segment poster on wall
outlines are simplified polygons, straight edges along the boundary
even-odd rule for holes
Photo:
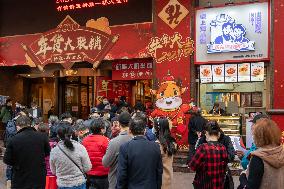
[[[225,82],[237,82],[237,77],[238,79],[237,73],[238,65],[236,64],[225,64]]]
[[[222,65],[212,65],[213,78],[213,82],[224,82],[224,64],[220,64]]]
[[[261,62],[257,63],[251,63],[251,81],[263,81],[264,79],[264,62]]]
[[[211,65],[201,65],[200,68],[200,75],[201,83],[211,83],[212,81],[212,69]]]
[[[238,81],[241,82],[246,81],[250,81],[250,63],[244,63],[242,64],[238,64]]]
[[[252,102],[251,106],[254,107],[262,107],[262,103],[263,101],[262,93],[260,92],[256,92],[252,93]]]
[[[261,3],[252,3],[214,8],[207,8],[196,10],[196,37],[195,42],[196,46],[195,61],[196,64],[202,64],[210,62],[215,63],[220,63],[228,61],[236,61],[234,62],[253,60],[269,60],[269,16],[268,12],[269,8],[268,2],[263,2]],[[239,14],[239,10],[242,10],[242,14]]]

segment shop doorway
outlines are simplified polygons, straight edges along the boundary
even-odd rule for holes
[[[144,105],[149,102],[153,102],[153,95],[151,93],[151,89],[153,80],[137,80],[136,82],[135,80],[135,85],[133,87],[133,99],[132,103],[134,106],[137,101],[141,101]]]
[[[73,116],[78,118],[87,119],[90,112],[90,106],[91,108],[94,104],[94,77],[63,77],[65,78],[61,78],[60,84],[63,90],[63,103],[62,112],[70,112]]]

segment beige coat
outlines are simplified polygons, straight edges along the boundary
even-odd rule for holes
[[[275,147],[270,147],[260,148],[251,154],[257,156],[263,160],[264,166],[264,173],[263,175],[261,184],[260,189],[283,189],[284,187],[284,150],[283,146],[279,146]]]
[[[162,184],[162,188],[160,189],[172,189],[173,170],[173,154],[172,156],[168,156],[164,151],[162,146],[159,141],[155,141],[160,145],[161,156],[162,154],[163,169]]]

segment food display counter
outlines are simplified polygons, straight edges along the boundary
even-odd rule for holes
[[[224,132],[226,135],[231,136],[240,136],[242,133],[242,128],[241,130],[242,123],[241,125],[242,117],[240,116],[221,116],[208,114],[202,116],[208,120],[216,120],[218,123],[220,127]]]

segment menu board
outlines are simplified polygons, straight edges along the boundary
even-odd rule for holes
[[[250,81],[250,63],[244,63],[242,64],[238,64],[238,81],[241,82],[246,81]]]
[[[237,78],[237,73],[238,65],[236,64],[225,64],[225,82],[237,82],[238,76]]]
[[[241,107],[250,107],[251,105],[251,93],[241,93]]]
[[[264,79],[264,62],[261,62],[257,63],[251,63],[251,81],[263,81]]]
[[[214,65],[212,66],[213,78],[213,82],[224,82],[224,64],[220,64],[222,65]]]
[[[200,68],[200,75],[201,83],[211,83],[212,81],[212,69],[211,65],[201,65]]]
[[[254,107],[262,107],[263,98],[262,97],[262,93],[260,92],[256,92],[252,93],[252,102],[251,106]]]

